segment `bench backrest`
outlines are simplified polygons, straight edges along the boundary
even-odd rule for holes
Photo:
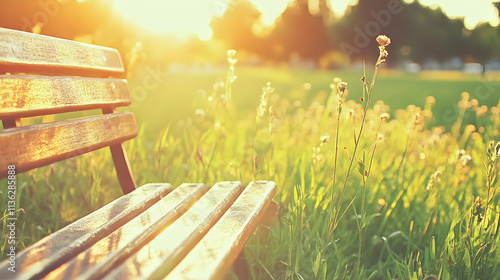
[[[7,177],[8,165],[15,165],[17,174],[23,172],[105,147],[110,147],[120,183],[124,192],[128,193],[136,188],[122,144],[123,141],[133,138],[137,135],[137,127],[133,113],[117,113],[114,108],[129,105],[131,100],[127,83],[124,79],[124,69],[118,50],[29,33],[0,28],[0,116],[4,129],[0,131],[0,178]],[[25,126],[21,126],[21,118],[86,110],[101,109],[102,115]]]

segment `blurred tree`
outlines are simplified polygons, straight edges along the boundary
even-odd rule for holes
[[[253,31],[253,27],[257,20],[260,18],[261,14],[251,2],[244,0],[231,0],[228,5],[228,7],[223,17],[213,19],[211,25],[213,32],[213,38],[223,41],[227,44],[227,47],[231,49],[253,51],[257,48],[258,41]]]
[[[383,0],[377,1],[359,0],[359,4],[350,8],[346,15],[331,26],[330,28],[335,37],[341,40],[337,47],[348,57],[355,60],[360,59],[372,62],[374,56],[372,52],[368,54],[366,50],[376,50],[377,44],[375,39],[378,34],[385,34],[392,38],[393,42],[388,48],[393,57],[390,61],[397,61],[397,58],[421,62],[426,59],[433,58],[442,61],[455,56],[463,56],[466,52],[466,46],[462,32],[464,27],[462,20],[451,20],[439,9],[432,9],[422,6],[418,1],[408,4],[400,0]]]
[[[309,12],[308,0],[294,0],[288,7],[277,21],[274,29],[271,35],[271,40],[284,47],[283,57],[287,58],[293,53],[298,54],[301,58],[306,59],[318,60],[330,47],[329,42],[329,34],[325,25],[321,14],[313,15]]]
[[[500,59],[500,28],[496,28],[486,23],[485,23],[478,26],[467,34],[467,50],[466,54],[471,57],[475,59],[475,61],[484,65],[486,63],[491,59]]]

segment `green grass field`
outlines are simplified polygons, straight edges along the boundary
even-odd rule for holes
[[[419,74],[410,74],[399,71],[381,70],[374,93],[373,101],[382,100],[394,111],[412,105],[423,107],[427,96],[433,96],[436,100],[436,105],[433,109],[434,115],[431,125],[440,125],[449,128],[458,116],[459,111],[457,105],[462,92],[468,92],[479,101],[479,106],[484,105],[489,107],[497,105],[500,94],[500,73],[488,73],[485,77],[475,74],[466,74],[458,72],[423,72]],[[360,79],[363,73],[351,71],[316,71],[245,67],[247,68],[237,68],[236,73],[238,77],[233,86],[233,99],[236,108],[245,113],[255,110],[259,104],[262,87],[269,81],[274,88],[277,95],[288,98],[292,101],[297,100],[301,101],[305,107],[309,106],[314,98],[320,95],[328,95],[334,77],[340,77],[349,84],[350,92],[348,99],[358,99],[361,95],[361,84]],[[160,80],[157,87],[146,95],[139,94],[133,109],[139,124],[144,124],[147,132],[154,138],[166,125],[191,115],[203,104],[203,94],[208,95],[212,92],[214,83],[218,81],[225,81],[226,69],[203,70],[165,71],[169,73],[167,77]],[[150,70],[156,70],[155,66],[143,67],[130,82],[132,92],[142,85],[144,78],[149,76]],[[467,121],[474,122],[471,115]]]
[[[444,72],[413,75],[395,71],[380,71],[370,105],[363,122],[363,86],[360,80],[362,73],[348,72],[320,72],[263,68],[236,68],[237,79],[232,86],[232,100],[226,102],[227,87],[212,87],[217,80],[226,81],[226,70],[170,72],[143,96],[138,93],[151,67],[140,67],[130,81],[134,103],[130,110],[134,112],[141,129],[139,136],[125,145],[138,183],[169,182],[175,185],[184,182],[205,182],[211,184],[219,180],[240,180],[244,182],[259,179],[273,180],[279,185],[275,200],[281,204],[280,220],[272,227],[268,236],[254,235],[244,248],[254,279],[436,279],[500,279],[499,238],[500,197],[497,193],[499,164],[496,147],[488,147],[490,141],[500,141],[500,82],[498,78]],[[25,211],[19,212],[18,243],[20,249],[119,196],[121,191],[115,176],[109,151],[105,149],[17,176],[17,205]],[[348,100],[341,102],[336,83],[331,86],[334,77],[339,77],[348,83]],[[4,240],[0,245],[1,258],[5,257],[7,244]],[[268,96],[262,99],[263,88],[268,81],[274,89],[263,90]],[[465,90],[477,103],[465,97],[457,107]],[[5,218],[0,224],[4,236],[7,232]],[[5,189],[1,187],[1,200],[7,202]],[[480,105],[488,106],[488,112],[481,112]],[[435,104],[426,97],[435,96]],[[6,186],[6,180],[0,180],[1,186]]]

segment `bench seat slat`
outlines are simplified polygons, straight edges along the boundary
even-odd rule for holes
[[[0,178],[5,177],[7,173],[7,166],[14,164],[18,173],[59,161],[92,151],[101,148],[120,143],[137,136],[137,128],[133,114],[127,112],[75,119],[54,122],[1,130],[0,137]]]
[[[95,109],[99,109],[112,106],[115,107],[128,106],[131,102],[128,86],[126,81],[121,79],[109,79],[66,77],[51,77],[16,75],[0,75],[0,119],[12,119],[44,115]]]
[[[129,256],[150,240],[162,229],[169,225],[206,192],[208,188],[202,184],[183,184],[135,218],[112,233],[99,241],[91,247],[60,267],[48,274],[44,279],[77,279],[77,277],[84,279],[100,279],[104,273],[113,266]]]
[[[234,261],[250,236],[265,213],[265,211],[271,202],[276,190],[276,186],[274,182],[252,182],[216,224],[182,261],[164,280],[173,280],[194,279],[198,280],[211,279],[222,279],[225,273],[229,267]],[[163,277],[161,265],[157,272],[157,277]]]
[[[117,50],[109,48],[35,34],[0,28],[0,73],[27,73],[53,75],[96,76],[104,77],[113,76],[121,76],[124,71],[120,56]]]
[[[0,279],[11,279],[8,277],[14,277],[17,279],[28,279],[37,278],[72,258],[135,217],[155,203],[170,192],[173,188],[168,184],[148,184],[137,189],[130,193],[119,198],[86,216],[33,244],[21,252],[16,257],[16,266],[17,272],[13,273],[7,270],[8,263],[5,261],[0,264]]]
[[[155,270],[161,265],[167,270],[171,270],[199,241],[209,229],[223,214],[235,200],[244,187],[240,182],[221,182],[212,187],[208,192],[183,215],[171,225],[163,231],[154,239],[143,247],[135,254],[123,262],[120,266],[113,270],[102,279],[143,279],[151,277]]]

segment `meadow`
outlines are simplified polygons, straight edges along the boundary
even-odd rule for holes
[[[453,72],[424,72],[416,74],[380,69],[373,89],[372,70],[367,68],[365,85],[359,80],[365,73],[357,71],[313,71],[235,66],[236,80],[227,68],[169,70],[146,95],[139,95],[143,80],[157,65],[136,65],[135,74],[129,79],[134,105],[129,108],[135,114],[141,130],[138,137],[125,144],[137,183],[166,182],[177,185],[183,182],[203,182],[211,184],[219,180],[274,180],[279,187],[275,200],[281,204],[280,217],[267,234],[256,233],[249,241],[245,250],[253,279],[500,279],[500,255],[499,244],[500,197],[497,193],[500,150],[500,78],[496,75],[483,76]],[[19,210],[18,244],[20,249],[121,195],[109,151],[105,149],[19,175],[16,200]],[[6,238],[0,245],[1,259],[6,255]],[[4,236],[7,232],[5,218],[0,224]],[[1,187],[0,197],[6,202],[5,188]],[[231,272],[227,279],[237,279]],[[0,185],[6,186],[6,180],[0,180]]]

